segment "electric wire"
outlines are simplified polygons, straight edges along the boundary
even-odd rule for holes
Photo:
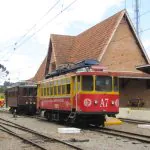
[[[21,39],[14,43],[17,45],[21,40],[22,42],[23,37],[24,38],[36,27],[38,23],[44,19],[53,9],[57,6],[60,1],[61,0],[58,0],[45,14],[30,28],[21,38]]]
[[[25,44],[23,43],[30,39],[37,33],[41,31],[46,25],[50,23],[60,15],[66,10],[72,6],[77,0],[75,0],[63,9],[63,5],[62,8],[62,10],[50,20],[47,22],[40,28],[34,33],[25,41],[20,45],[19,46],[19,47],[23,44]],[[18,48],[17,46],[16,48],[14,48],[15,51],[17,47]],[[16,45],[17,45],[17,44],[16,43]],[[11,56],[12,56],[12,55],[11,54]]]
[[[51,19],[48,21],[41,27],[36,31],[29,37],[22,42],[21,44],[16,47],[16,49],[20,47],[22,45],[29,40],[35,35],[48,25],[50,23],[54,20],[60,15],[74,4],[77,0],[75,0],[63,9]]]
[[[23,40],[21,39],[17,42],[15,42],[14,46],[18,46],[17,45],[19,46],[17,47],[15,47],[14,50],[15,52],[16,48],[18,48],[22,45],[27,41],[32,38],[35,34],[41,31],[42,29],[43,28],[49,23],[53,21],[55,18],[56,16],[57,18],[57,15],[61,14],[61,12],[65,11],[63,10],[53,18],[45,24],[38,30],[34,33],[27,39],[24,41],[22,41],[24,42],[19,45],[18,44],[19,42],[19,41]],[[38,22],[44,18],[42,17],[45,17],[57,4],[61,1],[59,0],[44,14],[41,18],[40,18]],[[38,24],[34,24],[28,31],[28,32],[21,37],[23,38]],[[138,17],[148,14],[146,13],[150,13],[150,11],[148,11],[143,13]],[[9,47],[13,46],[13,45],[12,43]],[[63,9],[63,4],[62,3],[62,7]],[[143,31],[147,31],[148,29],[147,30],[143,30]],[[71,3],[70,5],[72,5]]]
[[[0,50],[1,53],[4,49],[7,49],[9,50],[6,52],[7,53],[3,55],[2,58],[6,55],[9,55],[7,54],[11,53],[9,49],[8,48],[13,47],[14,47],[13,50],[14,51],[17,49],[15,48],[17,44],[23,40],[37,25],[37,24],[45,18],[59,3],[61,1],[59,0],[49,9],[48,10],[34,25],[29,29],[28,30],[19,40],[14,43],[9,45],[10,46],[3,47],[5,48],[2,50]]]
[[[21,46],[26,42],[29,40],[35,35],[48,25],[50,23],[54,20],[60,15],[74,4],[77,0],[75,0],[72,2],[64,8],[62,6],[62,10],[57,14],[50,20],[48,21],[41,27],[36,31],[29,37],[23,41],[19,44],[15,43],[16,47],[14,47],[14,48],[11,55],[11,57],[16,50],[17,49]],[[55,5],[58,4],[59,1],[57,1],[57,3],[54,5],[57,6]],[[4,57],[3,55],[2,57]]]

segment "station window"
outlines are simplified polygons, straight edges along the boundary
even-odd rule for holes
[[[93,91],[93,76],[82,76],[82,90],[85,91]]]
[[[112,91],[112,77],[106,76],[96,76],[95,83],[95,90],[98,91]]]

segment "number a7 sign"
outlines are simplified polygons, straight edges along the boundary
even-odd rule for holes
[[[100,107],[107,107],[108,105],[108,98],[103,99],[103,97],[100,101]]]

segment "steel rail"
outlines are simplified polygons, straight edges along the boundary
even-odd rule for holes
[[[141,137],[148,138],[150,139],[150,136],[149,135],[145,135],[131,132],[128,132],[120,130],[113,129],[107,128],[99,128],[105,130],[112,131],[120,133],[124,133],[137,136]]]
[[[150,136],[146,135],[137,134],[135,133],[129,132],[118,130],[106,128],[101,128],[97,129],[90,129],[90,130],[103,133],[106,134],[115,135],[113,136],[118,136],[131,139],[137,140],[141,142],[148,143],[150,143]]]
[[[26,131],[37,135],[50,140],[52,141],[52,140],[63,144],[75,149],[79,150],[83,150],[83,149],[73,145],[67,142],[60,140],[59,139],[50,137],[37,132],[33,130],[20,125],[12,122],[4,119],[2,118],[0,118],[0,120],[13,124],[13,125],[9,125],[7,126],[11,126],[15,128],[20,128],[21,130],[25,130]],[[13,126],[14,124],[16,126]]]
[[[150,121],[142,120],[131,119],[123,118],[118,118],[121,120],[125,122],[127,122],[137,124],[150,124]]]
[[[1,127],[0,130],[2,131],[12,135],[19,138],[24,141],[30,144],[39,148],[43,150],[48,150],[43,147],[25,138],[19,135],[14,132],[13,132],[1,125],[0,126]],[[2,128],[3,128],[3,129],[2,130]]]

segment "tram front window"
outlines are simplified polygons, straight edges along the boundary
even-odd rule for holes
[[[119,91],[119,82],[117,77],[114,77],[114,90],[115,92]]]
[[[85,91],[93,91],[93,76],[82,76],[82,90]]]
[[[112,91],[112,77],[104,76],[96,76],[95,83],[95,90],[98,91],[108,91],[106,92],[111,91]]]

